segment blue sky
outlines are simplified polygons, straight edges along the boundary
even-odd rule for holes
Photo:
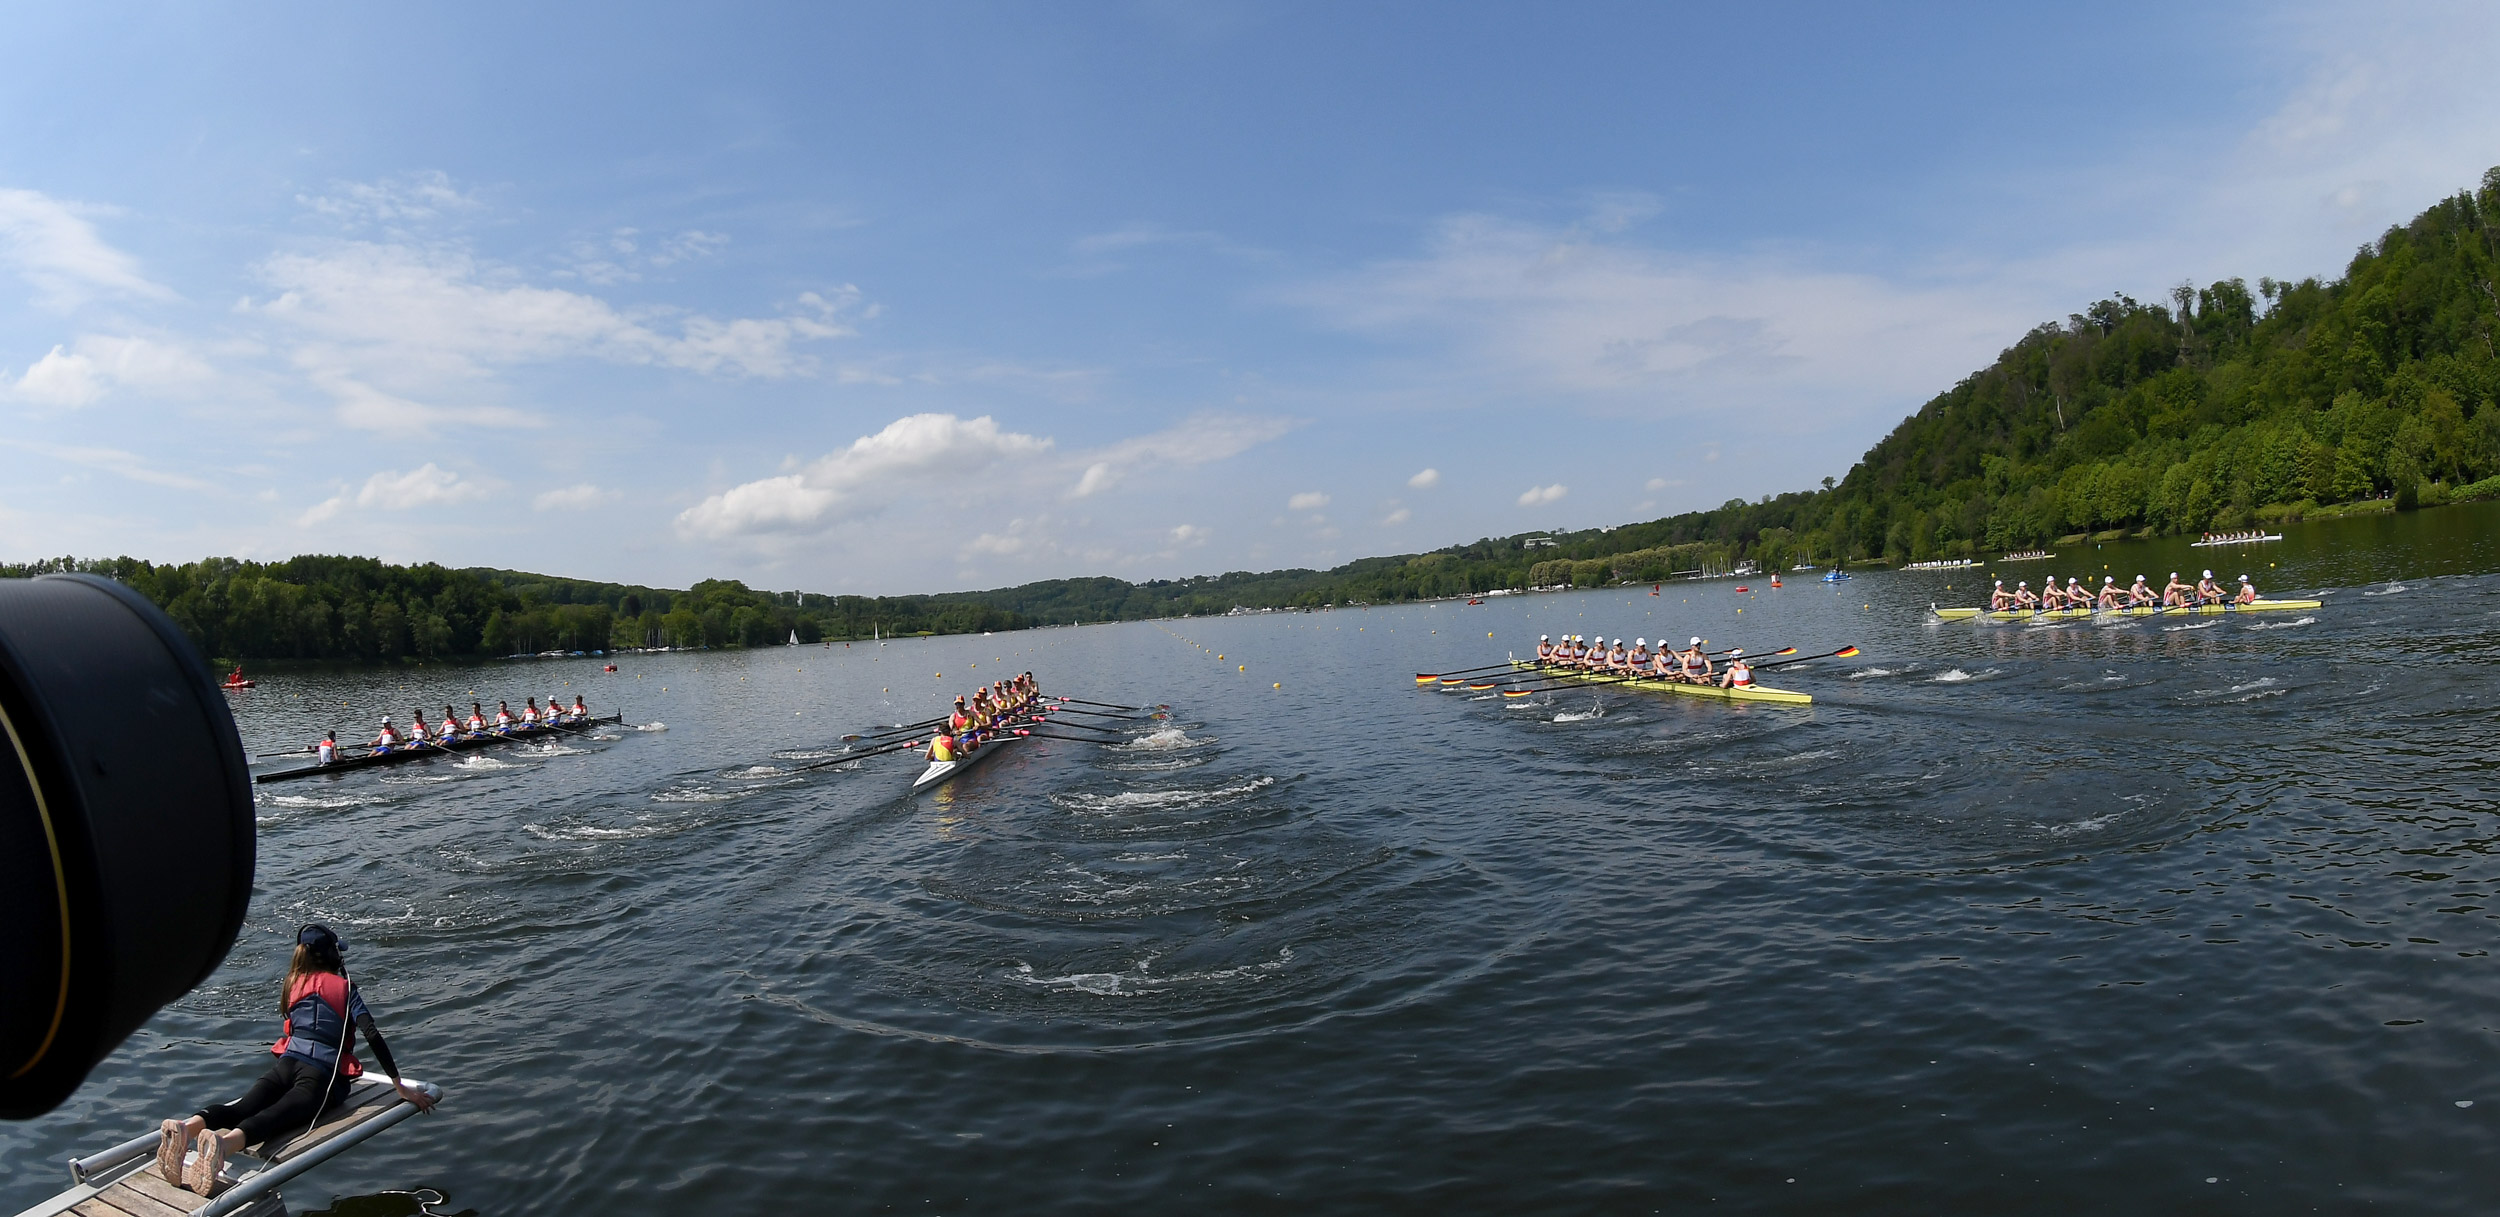
[[[721,575],[775,588],[894,594],[1100,573],[1135,578],[1332,563],[1538,528],[1618,523],[1813,485],[2026,330],[2115,290],[2158,300],[2181,279],[2335,274],[2355,246],[2500,162],[2500,23],[2478,6],[1948,6],[1374,5],[1108,3],[1089,5],[363,7],[20,6],[0,56],[0,556],[355,553],[670,585]]]

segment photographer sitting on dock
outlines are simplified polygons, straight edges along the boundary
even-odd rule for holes
[[[282,989],[283,1033],[270,1050],[279,1059],[238,1101],[208,1107],[185,1119],[162,1121],[157,1166],[167,1181],[207,1196],[212,1191],[228,1154],[293,1129],[311,1130],[364,1072],[353,1051],[356,1032],[362,1032],[401,1098],[423,1111],[434,1106],[434,1097],[404,1081],[359,992],[347,976],[341,941],[328,927],[313,923],[302,927]]]

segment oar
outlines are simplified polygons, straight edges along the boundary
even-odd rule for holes
[[[924,746],[925,740],[902,740],[860,752],[827,759],[800,766],[795,772],[801,772],[836,765],[894,752],[903,751]]]
[[[1031,721],[1037,724],[1048,725],[1060,729],[1098,732],[1108,738],[1125,738],[1124,733],[1116,730],[1094,727],[1086,724],[1061,722],[1047,717],[1037,716]]]
[[[1500,670],[1510,666],[1506,663],[1475,668],[1468,668],[1440,673],[1416,673],[1417,684],[1426,684],[1452,676],[1457,676],[1480,672]]]
[[[1098,711],[1074,709],[1065,707],[1053,707],[1054,712],[1082,715],[1124,721],[1145,721],[1144,716],[1114,714]]]
[[[943,716],[916,723],[898,725],[894,728],[865,734],[847,734],[840,737],[842,742],[853,742],[865,739],[875,739],[915,731],[947,722],[951,716]]]
[[[1056,739],[1074,742],[1103,743],[1108,741],[1092,737],[1041,733],[1029,728],[1018,728],[1009,733],[1019,737],[1046,739]]]
[[[1054,700],[1101,707],[1114,710],[1134,711],[1144,709],[1168,709],[1168,706],[1160,705],[1149,707],[1130,706],[1055,695],[1051,695]]]
[[[1861,653],[1857,646],[1851,645],[1827,654],[1802,656],[1768,663],[1747,665],[1757,670],[1767,670],[1825,658],[1844,658],[1853,657]]]

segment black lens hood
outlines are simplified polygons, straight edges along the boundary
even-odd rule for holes
[[[31,580],[0,580],[0,1118],[27,1118],[50,1110],[139,1025],[210,975],[231,947],[249,906],[255,858],[254,817],[247,763],[230,711],[199,653],[165,614],[129,587],[92,575],[53,575]]]

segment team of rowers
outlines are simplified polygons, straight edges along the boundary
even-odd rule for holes
[[[2203,534],[2198,544],[2211,545],[2249,543],[2281,539],[2260,530],[2219,533],[2209,533]]]
[[[2142,574],[2130,586],[2122,588],[2108,575],[2096,593],[2070,576],[2062,590],[2052,576],[2036,594],[2024,580],[2010,591],[1997,579],[1990,598],[1990,611],[2042,612],[2066,610],[2110,610],[2145,607],[2184,608],[2226,604],[2245,605],[2258,601],[2259,593],[2246,574],[2239,576],[2237,593],[2230,592],[2215,581],[2214,572],[2206,569],[2194,585],[2183,581],[2178,572],[2173,572],[2167,585],[2157,595]]]
[[[1541,634],[1535,654],[1540,665],[1639,678],[1743,688],[1752,686],[1752,671],[1740,647],[1724,651],[1724,670],[1713,663],[1714,654],[1702,651],[1702,638],[1692,636],[1686,649],[1673,649],[1663,638],[1653,651],[1644,638],[1636,638],[1627,650],[1620,637],[1611,641],[1567,635],[1558,643]]]
[[[588,722],[592,715],[581,695],[567,708],[553,695],[543,710],[532,696],[517,713],[501,700],[491,718],[483,711],[481,702],[473,702],[470,714],[463,721],[452,705],[445,705],[440,719],[430,723],[422,707],[414,712],[414,721],[404,732],[386,715],[368,749],[370,754],[441,748],[457,740],[516,735]],[[311,748],[320,764],[330,764],[341,758],[334,728]]]
[[[978,688],[968,701],[964,696],[956,696],[951,713],[931,738],[927,758],[932,762],[949,762],[966,759],[987,741],[1000,735],[1009,719],[1038,700],[1038,682],[1029,671],[1019,676]]]

